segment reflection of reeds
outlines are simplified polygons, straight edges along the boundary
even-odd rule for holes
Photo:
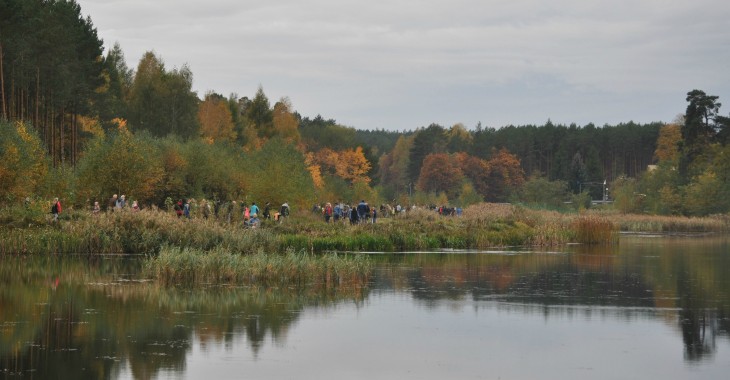
[[[222,284],[254,284],[271,286],[288,285],[309,285],[316,284],[327,288],[343,286],[365,286],[371,270],[371,263],[365,255],[339,255],[333,254],[315,255],[289,250],[283,254],[258,252],[254,254],[242,255],[218,248],[207,252],[200,249],[164,247],[156,257],[145,262],[145,273],[165,284],[199,284],[203,283]]]

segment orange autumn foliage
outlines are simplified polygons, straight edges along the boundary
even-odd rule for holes
[[[439,193],[443,192],[452,198],[460,188],[460,185],[463,179],[463,173],[456,159],[452,156],[446,153],[436,153],[425,156],[417,184],[418,189],[425,192]]]
[[[320,167],[323,172],[330,175],[337,176],[351,183],[359,182],[368,183],[372,180],[367,175],[372,166],[365,156],[361,146],[354,149],[346,149],[338,152],[328,148],[323,148],[312,155],[312,161]]]

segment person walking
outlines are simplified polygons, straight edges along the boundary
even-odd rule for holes
[[[182,217],[183,213],[183,201],[181,198],[174,206],[174,210],[178,218]]]
[[[359,221],[359,216],[357,208],[353,207],[351,207],[350,210],[349,221],[350,219],[350,224],[353,225],[357,224]]]
[[[333,211],[334,221],[335,223],[339,222],[339,221],[342,216],[343,211],[342,209],[342,205],[339,203],[338,203],[334,206]]]
[[[61,213],[62,209],[61,204],[58,198],[54,198],[54,200],[51,207],[51,213],[53,216],[53,222],[57,222],[58,220],[59,214]]]
[[[286,218],[289,216],[290,212],[290,208],[288,204],[289,203],[285,201],[281,206],[280,211],[280,221],[284,221],[283,220],[282,218]]]
[[[324,214],[325,222],[328,223],[329,223],[331,218],[333,214],[333,208],[331,204],[332,203],[327,202],[324,208]]]
[[[268,220],[271,217],[270,212],[270,202],[267,202],[265,205],[263,213],[263,218]]]
[[[125,208],[126,204],[126,200],[125,195],[121,195],[116,201],[116,202],[115,206],[117,211],[120,211]]]
[[[118,197],[118,195],[117,194],[113,194],[113,195],[109,200],[107,204],[107,207],[106,211],[114,211]]]
[[[366,221],[369,214],[369,208],[367,204],[364,200],[361,200],[361,201],[357,206],[356,208],[358,216],[359,221]]]

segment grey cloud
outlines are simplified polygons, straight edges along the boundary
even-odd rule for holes
[[[171,68],[188,63],[193,71],[196,90],[252,95],[260,83],[271,98],[290,96],[295,108],[308,117],[319,113],[360,128],[388,127],[398,129],[419,127],[432,121],[450,125],[460,121],[470,126],[480,121],[490,125],[541,123],[550,118],[556,121],[603,124],[607,122],[669,120],[682,111],[685,92],[699,87],[722,98],[730,95],[730,83],[724,69],[730,55],[730,33],[725,23],[730,17],[730,4],[723,0],[698,0],[687,2],[616,0],[611,1],[541,0],[358,1],[354,0],[278,1],[178,0],[141,1],[79,0],[84,13],[90,14],[107,46],[119,40],[132,68],[146,50],[155,50]]]

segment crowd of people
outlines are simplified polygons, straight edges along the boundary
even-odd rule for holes
[[[279,207],[275,208],[267,201],[262,208],[254,201],[250,205],[244,201],[238,201],[222,202],[218,200],[211,201],[204,199],[197,201],[193,198],[174,201],[169,197],[165,203],[168,209],[174,211],[178,218],[214,218],[229,223],[241,221],[245,227],[258,228],[263,220],[272,220],[276,222],[283,222],[290,214],[290,206],[286,201]],[[390,217],[406,212],[408,208],[399,205],[382,204],[378,207],[371,206],[363,199],[359,203],[347,204],[343,202],[316,204],[312,207],[312,212],[321,213],[326,223],[349,223],[353,225],[365,223],[376,223],[379,216],[384,217]],[[105,211],[109,212],[124,211],[128,210],[132,212],[140,211],[140,204],[135,199],[129,206],[125,194],[119,196],[115,194],[107,201]],[[462,208],[454,207],[428,205],[427,209],[432,210],[443,216],[461,216]],[[52,221],[57,222],[62,209],[59,199],[55,197],[51,207]],[[96,200],[92,207],[92,213],[96,215],[103,211],[101,204]],[[418,206],[412,205],[410,209],[416,209]]]
[[[268,201],[262,208],[253,201],[250,205],[246,202],[238,201],[222,202],[218,200],[209,200],[203,199],[199,201],[193,198],[182,198],[175,201],[169,198],[164,202],[168,210],[174,211],[178,218],[201,218],[205,219],[214,218],[229,223],[241,221],[245,227],[258,228],[263,220],[272,220],[281,222],[290,215],[290,208],[288,202],[284,202],[281,206],[275,209]],[[114,194],[107,202],[106,211],[117,211],[130,210],[134,212],[141,210],[137,201],[133,201],[131,206],[127,206],[126,196]],[[99,202],[94,202],[93,213],[99,213],[101,209]]]
[[[340,222],[353,224],[366,223],[376,223],[378,216],[385,217],[391,217],[401,213],[405,213],[408,209],[398,204],[393,205],[387,204],[382,204],[378,207],[371,207],[365,200],[361,200],[359,203],[347,204],[343,202],[338,202],[334,204],[328,202],[323,205],[319,204],[313,205],[312,210],[315,213],[321,213],[326,223],[332,222],[336,223]],[[429,205],[427,209],[435,211],[440,215],[445,216],[461,216],[462,209],[458,207],[453,207]],[[412,205],[409,209],[416,209],[418,206]]]

